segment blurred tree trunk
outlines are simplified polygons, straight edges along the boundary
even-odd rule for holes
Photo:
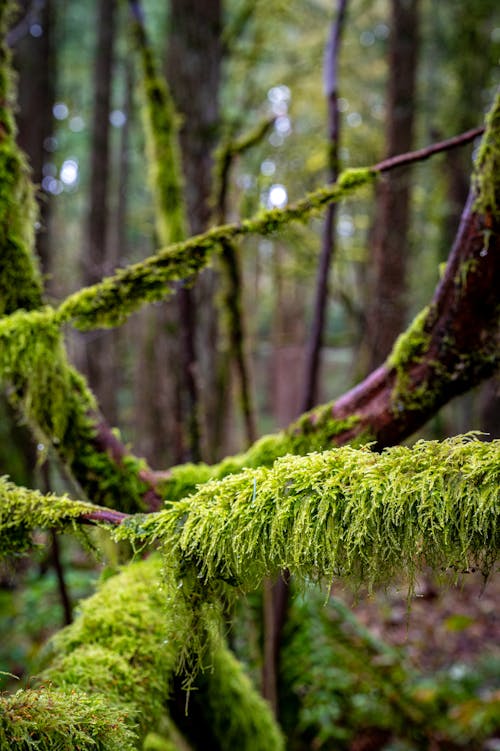
[[[190,232],[194,234],[206,230],[211,214],[210,198],[212,193],[212,153],[216,143],[219,117],[219,87],[220,83],[222,10],[220,0],[171,0],[167,50],[167,76],[176,108],[183,118],[180,133],[187,213]],[[200,418],[202,433],[205,440],[202,449],[205,458],[212,460],[217,456],[217,447],[213,445],[214,427],[218,418],[216,411],[218,325],[214,299],[216,281],[214,272],[208,270],[198,279],[195,291],[181,287],[178,295],[179,301],[181,362],[183,366],[185,418],[195,427],[196,415]],[[197,460],[200,448],[191,443],[191,458]]]
[[[46,0],[41,5],[39,12],[31,18],[22,36],[13,47],[14,64],[19,76],[19,93],[16,117],[18,129],[18,143],[28,156],[32,171],[33,182],[37,185],[42,186],[44,164],[47,159],[47,139],[52,135],[53,117],[52,112],[55,94],[55,68],[53,36],[54,32],[54,23],[53,0]],[[39,229],[36,240],[36,250],[40,260],[43,274],[47,276],[50,272],[50,236],[49,231],[50,209],[50,193],[41,189],[38,195],[39,212]],[[20,11],[26,14],[29,4],[26,0],[21,4]]]
[[[98,281],[105,275],[111,272],[116,259],[110,257],[108,238],[110,219],[108,197],[110,178],[110,129],[109,118],[111,107],[111,88],[116,20],[116,0],[97,0],[97,41],[94,72],[94,99],[90,163],[90,189],[86,241],[83,260],[83,283],[88,286]],[[98,397],[103,413],[111,424],[117,423],[116,379],[117,365],[116,340],[114,332],[98,330],[86,336],[83,369],[88,376],[91,387]]]
[[[374,226],[372,234],[371,263],[367,310],[363,348],[367,362],[366,370],[371,371],[383,362],[389,353],[396,338],[404,328],[406,320],[406,281],[408,252],[408,233],[410,218],[410,172],[406,167],[390,172],[377,188],[376,196]],[[386,152],[388,157],[408,151],[412,148],[415,106],[416,72],[419,41],[419,0],[391,0],[392,20],[389,53],[389,74],[387,99]]]
[[[47,158],[46,141],[52,134],[53,117],[52,112],[55,94],[54,23],[53,0],[45,0],[34,14],[25,0],[19,6],[19,24],[15,37],[11,39],[13,50],[13,61],[18,77],[18,107],[16,113],[16,121],[18,130],[17,141],[27,156],[32,170],[32,181],[40,187],[38,194],[39,215],[38,220],[39,228],[36,235],[36,249],[42,271],[50,287],[50,210],[51,206],[50,193],[42,190],[43,168]],[[8,470],[14,481],[31,486],[33,482],[37,455],[36,447],[31,431],[19,424],[17,417],[2,395],[0,407],[0,421],[2,425],[0,448],[0,475]]]

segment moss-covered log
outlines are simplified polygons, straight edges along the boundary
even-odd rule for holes
[[[145,561],[128,565],[126,569],[104,582],[97,593],[82,605],[80,614],[72,625],[59,633],[53,641],[50,664],[38,679],[43,687],[38,691],[22,692],[0,700],[0,738],[10,751],[24,751],[38,740],[40,749],[98,749],[105,751],[142,748],[142,739],[148,732],[157,728],[168,708],[172,695],[173,676],[180,654],[192,636],[186,629],[192,624],[176,582],[161,573],[161,560],[154,556]],[[198,719],[198,725],[190,721],[183,729],[187,737],[204,732],[204,743],[200,746],[209,751],[231,751],[236,745],[244,751],[280,751],[284,743],[269,710],[222,642],[218,641],[189,698],[190,713]],[[200,630],[208,636],[211,615],[208,611],[204,623],[198,623]],[[172,715],[183,716],[186,694],[181,714],[175,705],[171,705]]]

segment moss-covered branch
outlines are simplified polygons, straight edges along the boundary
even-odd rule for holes
[[[250,234],[268,235],[276,232],[291,221],[303,221],[333,201],[338,201],[352,194],[361,186],[373,182],[376,173],[370,168],[364,169],[351,169],[344,171],[334,185],[321,188],[283,209],[273,209],[260,212],[256,217],[237,223],[214,228],[202,234],[163,249],[144,261],[119,270],[114,276],[106,278],[98,284],[80,290],[69,297],[62,303],[57,312],[57,318],[60,323],[68,322],[82,330],[117,325],[123,322],[128,315],[145,303],[165,298],[169,292],[169,284],[193,276],[206,266],[219,243]]]
[[[500,441],[486,443],[459,438],[441,442],[418,442],[413,448],[395,447],[377,455],[368,449],[354,449],[348,446],[304,457],[286,456],[277,460],[271,469],[245,470],[221,481],[204,483],[193,496],[149,517],[129,517],[116,531],[117,537],[161,541],[168,556],[196,566],[202,587],[215,580],[224,580],[245,589],[257,586],[263,578],[286,568],[299,577],[316,579],[347,575],[366,582],[387,581],[402,571],[411,577],[423,565],[464,569],[472,565],[489,571],[499,549],[498,515],[500,508]]]
[[[248,469],[219,481],[205,482],[192,496],[171,504],[161,512],[109,520],[120,523],[113,536],[144,545],[160,542],[170,562],[180,562],[182,571],[189,562],[197,567],[202,587],[215,580],[225,581],[247,590],[259,584],[262,578],[284,568],[305,579],[347,575],[366,582],[387,581],[403,572],[411,576],[421,566],[466,568],[471,565],[489,570],[499,551],[498,515],[500,510],[500,441],[482,442],[466,436],[440,442],[418,442],[413,448],[395,447],[378,454],[366,448],[343,447],[302,457],[289,455],[278,459],[271,468]],[[0,482],[1,543],[5,550],[23,549],[29,540],[29,531],[36,527],[59,527],[78,518],[106,520],[98,507],[21,489],[4,480]]]

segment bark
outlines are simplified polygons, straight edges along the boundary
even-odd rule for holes
[[[328,282],[330,266],[335,250],[335,234],[336,204],[330,204],[327,208],[323,230],[322,245],[317,275],[313,317],[310,336],[307,345],[304,390],[301,403],[301,413],[309,410],[317,402],[320,355],[323,340],[328,293]],[[329,163],[329,181],[332,183],[336,181],[339,171],[338,157],[340,130],[340,113],[338,107],[339,88],[338,83],[338,64],[341,40],[346,13],[347,0],[339,0],[335,20],[332,24],[325,54],[325,91],[327,99],[328,109]]]
[[[83,276],[85,284],[93,284],[112,271],[115,260],[111,255],[108,234],[110,226],[110,215],[108,198],[111,168],[109,115],[111,108],[111,95],[116,17],[116,0],[97,0],[97,42],[94,73],[94,102],[91,145],[90,184],[89,211],[87,225],[87,238],[83,261]],[[105,414],[113,424],[117,421],[116,382],[117,366],[116,338],[112,332],[97,331],[85,337],[84,370]]]
[[[342,418],[356,413],[361,420],[354,428],[344,432],[334,439],[337,444],[345,443],[366,432],[376,441],[377,448],[393,445],[405,439],[418,429],[447,402],[494,374],[499,364],[500,336],[498,305],[498,290],[500,286],[500,225],[498,213],[488,211],[484,214],[474,209],[474,197],[472,192],[465,208],[445,273],[436,290],[430,306],[425,327],[429,340],[425,350],[403,364],[407,394],[419,389],[423,398],[410,404],[398,401],[397,390],[398,372],[389,362],[374,371],[361,383],[338,399],[332,410],[333,417]]]
[[[196,234],[206,229],[211,215],[210,199],[212,192],[212,152],[216,141],[219,116],[218,91],[220,82],[222,10],[220,0],[173,0],[170,7],[170,20],[167,61],[167,76],[176,108],[183,118],[180,134],[188,222],[191,233]],[[205,437],[203,452],[207,457],[215,458],[212,427],[217,421],[215,392],[217,385],[217,342],[218,334],[217,317],[213,301],[216,283],[214,272],[208,271],[197,281],[196,292],[182,287],[179,293],[179,306],[181,347],[180,355],[183,366],[184,394],[183,398],[190,435],[191,459],[196,460],[201,455],[199,428]],[[197,316],[197,308],[203,311],[203,316]],[[197,424],[201,416],[201,427]],[[201,405],[200,394],[204,397]]]
[[[410,218],[410,172],[394,170],[378,187],[376,193],[375,220],[372,243],[372,271],[373,283],[369,285],[369,302],[365,326],[365,346],[369,371],[378,366],[388,355],[396,337],[404,328],[406,316],[406,284],[408,249],[408,233]],[[418,44],[419,0],[392,0],[392,24],[389,57],[389,70],[386,143],[388,157],[410,150],[412,144],[415,107],[415,97]]]
[[[54,16],[53,0],[45,0],[36,16],[30,17],[30,25],[36,21],[41,27],[43,33],[38,37],[31,36],[28,28],[14,46],[14,65],[18,72],[19,78],[18,88],[19,92],[17,117],[18,135],[18,143],[29,159],[33,182],[38,186],[42,185],[44,163],[49,159],[45,147],[46,139],[52,136],[53,120],[52,111],[55,94]],[[40,227],[36,239],[36,251],[40,260],[42,271],[47,276],[50,272],[50,239],[49,228],[51,201],[49,192],[40,189],[38,194],[39,220]]]

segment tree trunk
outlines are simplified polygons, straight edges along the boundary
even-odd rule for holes
[[[220,81],[222,8],[220,0],[173,0],[171,4],[167,59],[167,76],[176,108],[183,118],[180,133],[187,213],[190,232],[196,234],[206,229],[211,215],[210,199],[212,191],[212,154],[216,141],[219,116],[218,94]],[[216,424],[217,354],[217,316],[213,300],[216,283],[213,271],[207,271],[197,282],[195,292],[182,287],[179,293],[179,309],[181,333],[181,358],[184,374],[184,400],[192,441],[191,459],[199,458],[200,447],[196,447],[197,414],[201,416],[202,434],[205,438],[203,454],[212,461],[216,455],[212,426]],[[197,308],[204,312],[197,316]],[[204,403],[200,406],[200,393]]]
[[[97,27],[98,31],[94,75],[94,104],[91,143],[90,190],[86,245],[83,260],[83,277],[85,285],[91,285],[113,270],[113,259],[109,255],[108,234],[110,223],[108,192],[110,180],[110,133],[109,118],[111,107],[111,92],[116,16],[116,0],[98,0],[97,13]],[[117,411],[116,394],[117,390],[116,377],[117,362],[116,349],[116,339],[113,332],[97,330],[85,337],[84,370],[88,376],[90,385],[98,397],[103,412],[112,424],[116,423]]]
[[[410,218],[410,171],[403,168],[387,175],[377,188],[374,227],[372,235],[371,261],[369,299],[365,328],[366,332],[364,346],[366,350],[369,371],[381,364],[389,353],[398,334],[404,329],[407,311],[406,294],[406,281],[408,250],[408,233]],[[412,144],[415,107],[416,74],[418,47],[419,0],[392,0],[392,25],[389,56],[389,74],[387,112],[386,149],[388,157],[410,150]]]

